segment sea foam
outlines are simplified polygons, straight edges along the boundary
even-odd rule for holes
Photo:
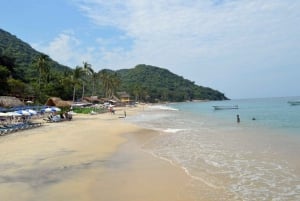
[[[289,108],[290,106],[280,100],[274,103],[267,101],[265,105],[260,105],[264,101],[260,100],[255,102],[251,101],[240,101],[241,109],[238,111],[243,121],[238,125],[235,120],[236,111],[215,111],[211,109],[211,105],[216,103],[196,103],[173,105],[159,105],[149,106],[150,110],[146,111],[143,118],[139,117],[139,123],[162,133],[143,148],[157,158],[167,161],[171,164],[181,167],[194,181],[204,183],[208,186],[216,189],[221,187],[234,196],[233,200],[300,200],[300,178],[297,160],[300,150],[299,132],[292,135],[282,130],[287,126],[289,132],[291,127],[299,131],[299,117],[293,116],[292,121],[288,123],[281,121],[284,116],[300,113],[298,107]],[[278,108],[287,110],[285,115],[280,111],[281,116],[277,116]],[[269,125],[273,125],[276,121],[276,126],[270,129]],[[255,115],[256,121],[251,120]],[[285,125],[278,126],[281,123]]]
[[[154,105],[147,107],[151,110],[165,110],[174,111],[178,111],[178,109],[165,105]]]

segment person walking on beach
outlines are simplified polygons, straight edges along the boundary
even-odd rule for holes
[[[115,114],[115,111],[113,107],[111,106],[110,105],[109,110],[111,114]]]
[[[240,123],[240,118],[238,114],[237,117],[237,123]]]

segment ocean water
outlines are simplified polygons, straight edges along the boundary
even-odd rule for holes
[[[194,189],[203,184],[211,190],[210,200],[258,200],[272,200],[276,201],[287,200],[300,200],[300,106],[291,106],[286,102],[298,98],[270,98],[266,99],[232,100],[226,101],[180,103],[151,106],[139,115],[127,118],[128,120],[143,127],[157,130],[161,134],[152,139],[143,146],[144,150],[159,158],[167,161],[182,168],[193,180]],[[240,109],[230,110],[213,110],[213,105],[238,105]],[[240,124],[236,119],[237,113],[240,117]],[[218,194],[219,190],[226,193]],[[197,196],[197,189],[193,193]],[[200,197],[203,192],[199,191]]]

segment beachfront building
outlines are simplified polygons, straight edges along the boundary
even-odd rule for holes
[[[125,103],[126,104],[130,103],[130,95],[126,92],[122,91],[124,92],[117,92],[117,94],[120,99],[121,103]]]

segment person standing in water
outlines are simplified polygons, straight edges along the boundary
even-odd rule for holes
[[[237,123],[240,123],[240,118],[238,114],[237,117]]]

